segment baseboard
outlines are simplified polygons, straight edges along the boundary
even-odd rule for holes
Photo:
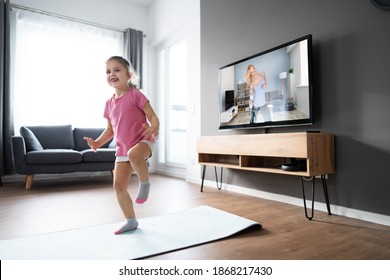
[[[278,194],[271,193],[253,189],[227,184],[224,183],[222,187],[224,190],[252,196],[265,199],[276,201],[293,205],[303,207],[303,203],[302,199],[294,197]],[[354,209],[345,207],[331,204],[331,212],[334,214],[365,221],[383,225],[390,226],[390,216]],[[326,204],[324,203],[315,201],[315,210],[327,212]],[[216,181],[204,180],[204,186],[211,187],[216,187]],[[201,184],[201,179],[191,179],[187,178],[187,181],[197,184]]]
[[[155,173],[176,178],[185,179],[185,171],[184,169],[170,168],[168,169],[157,169]],[[153,173],[151,170],[150,173]]]

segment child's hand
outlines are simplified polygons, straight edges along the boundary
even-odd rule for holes
[[[153,141],[157,141],[158,137],[158,128],[153,127],[145,123],[146,124],[143,124],[144,131],[142,135],[146,140],[151,139]]]
[[[97,151],[98,146],[96,142],[96,141],[91,138],[87,137],[83,137],[83,139],[87,141],[88,146],[95,152]]]

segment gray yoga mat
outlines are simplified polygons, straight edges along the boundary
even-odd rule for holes
[[[114,235],[113,231],[123,224],[112,224],[81,228],[14,239],[0,241],[0,259],[5,260],[21,259],[28,260],[109,260],[138,259],[209,242],[228,237],[250,227],[262,228],[260,224],[251,220],[207,206],[200,206],[182,212],[166,215],[139,219],[139,229],[119,235]]]

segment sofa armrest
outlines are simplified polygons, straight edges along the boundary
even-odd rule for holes
[[[25,172],[24,171],[26,166],[25,159],[26,151],[26,147],[24,139],[22,136],[12,136],[11,140],[12,152],[13,159],[14,165],[16,172],[20,174],[24,174]]]

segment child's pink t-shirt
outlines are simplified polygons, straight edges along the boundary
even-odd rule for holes
[[[126,156],[129,149],[142,140],[143,140],[142,134],[144,130],[143,125],[147,123],[146,117],[143,111],[145,104],[149,101],[142,92],[137,89],[132,88],[125,94],[115,100],[115,96],[111,97],[106,103],[104,113],[104,117],[110,121],[113,129],[117,147],[116,156]]]

